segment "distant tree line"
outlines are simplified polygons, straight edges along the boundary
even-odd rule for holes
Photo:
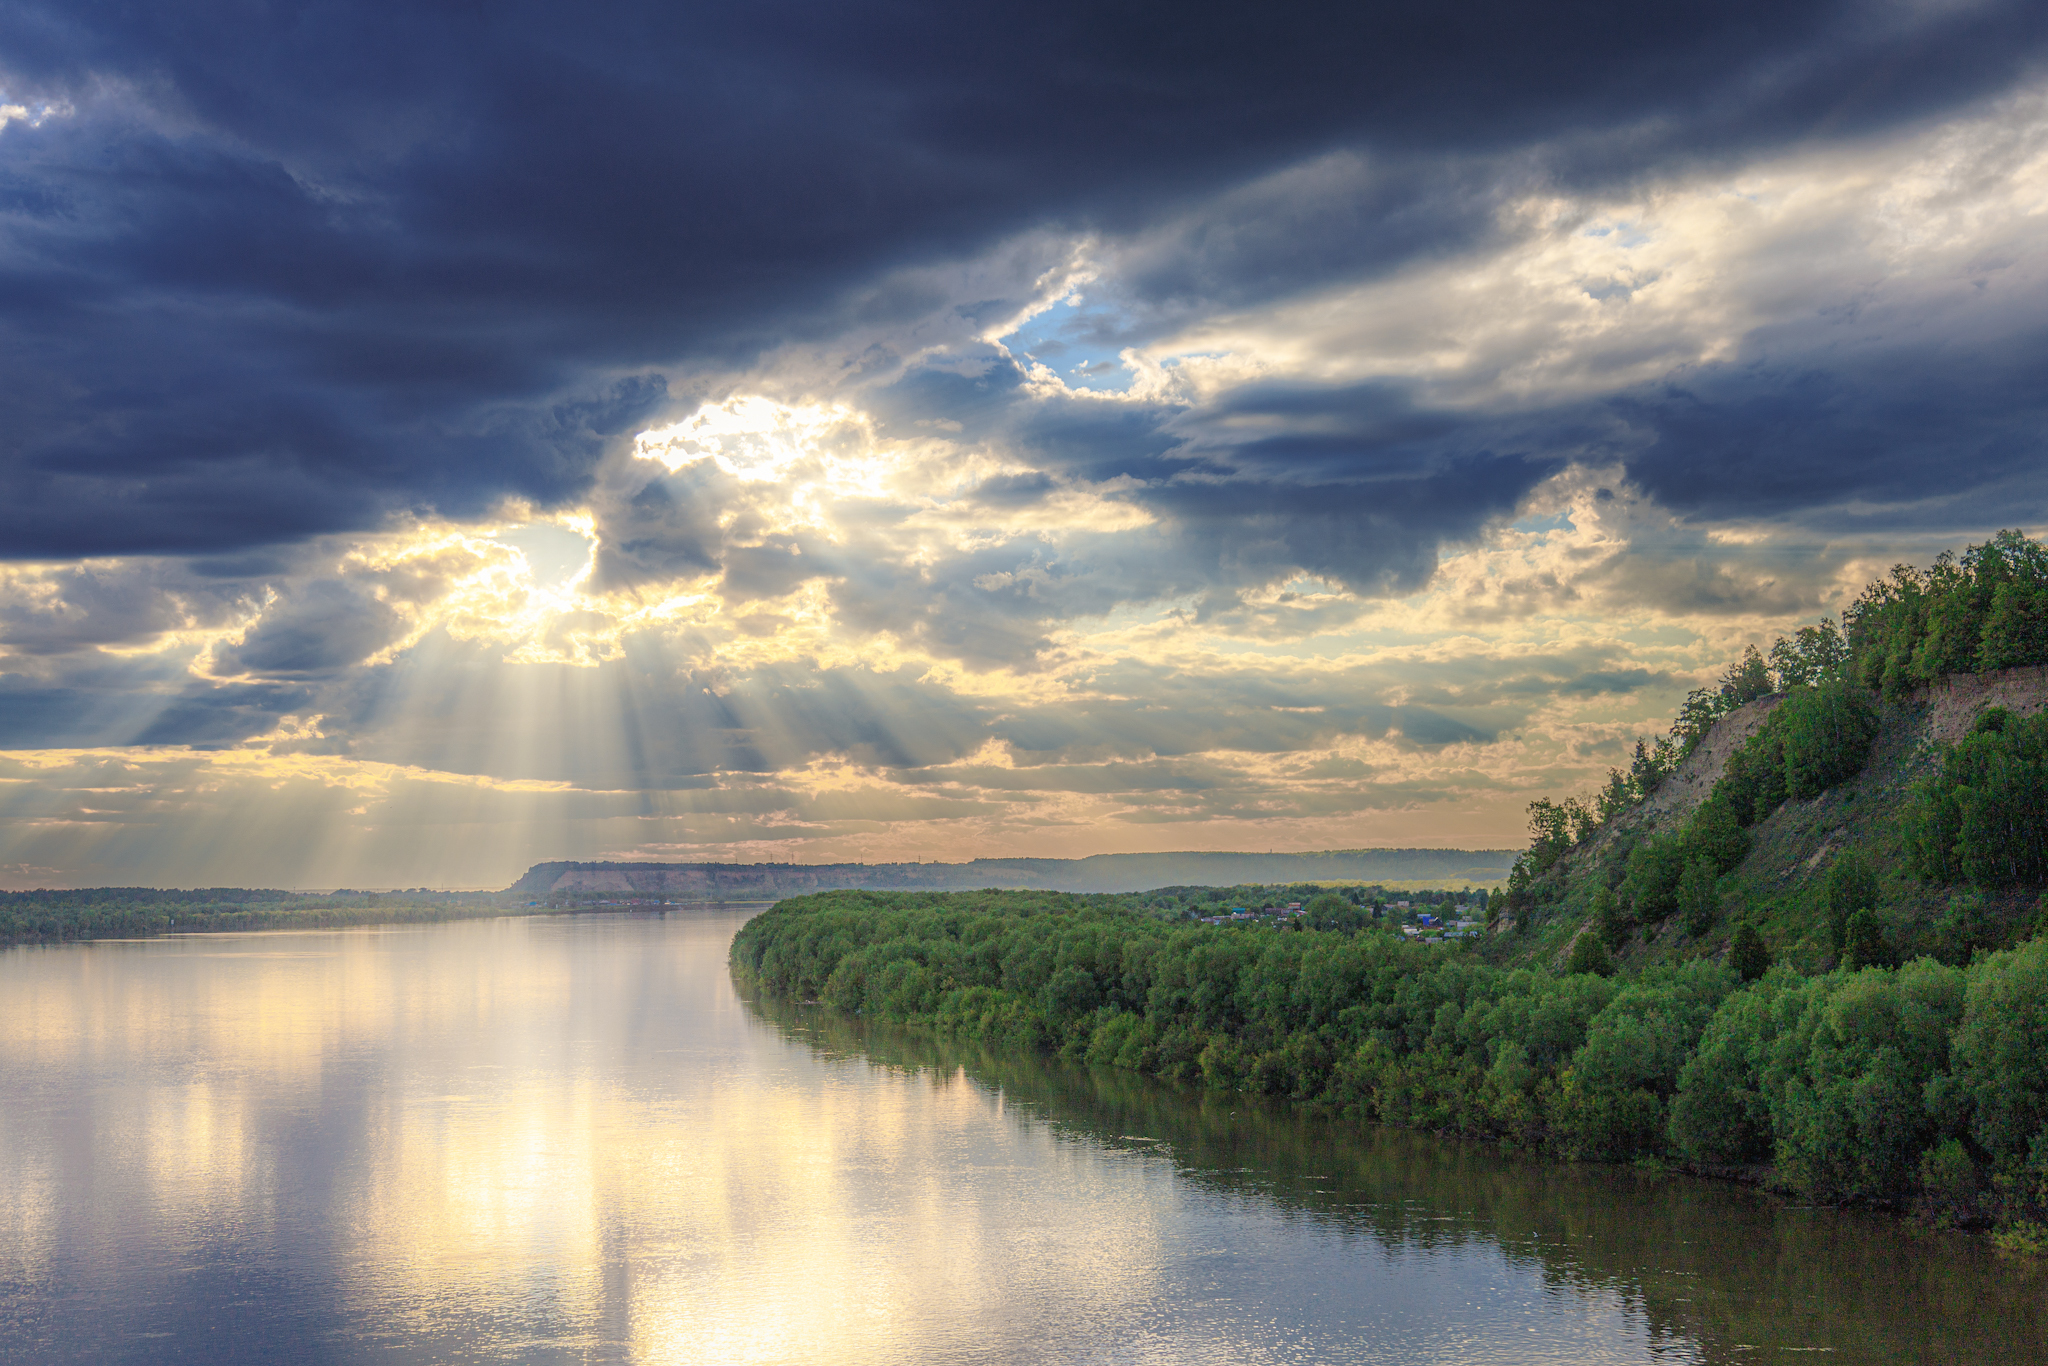
[[[212,888],[195,890],[126,887],[0,892],[0,944],[43,943],[154,936],[165,933],[335,926],[385,922],[427,921],[478,915],[514,913],[490,897],[430,892],[376,894],[345,889],[322,895],[267,889]]]
[[[1501,1138],[1543,1152],[1608,1161],[1657,1156],[1714,1168],[1767,1164],[1778,1184],[1816,1199],[1919,1203],[1946,1219],[1996,1222],[2015,1246],[2048,1245],[2048,1026],[2048,943],[2038,940],[1955,967],[1928,960],[1802,976],[1783,966],[1746,974],[1710,960],[1648,970],[1632,978],[1495,967],[1469,954],[1416,945],[1387,932],[1258,934],[1164,920],[1106,902],[1049,893],[930,894],[838,892],[786,901],[741,929],[731,949],[734,976],[750,990],[963,1037],[1206,1085],[1329,1105],[1367,1121]]]

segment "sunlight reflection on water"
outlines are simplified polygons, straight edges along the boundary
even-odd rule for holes
[[[869,1039],[816,1012],[762,1017],[733,994],[724,949],[744,914],[685,912],[106,944],[0,953],[0,1158],[14,1178],[0,1192],[0,1357],[9,1361],[772,1362],[1626,1362],[1737,1359],[1759,1323],[1775,1347],[1832,1346],[1840,1362],[1873,1345],[1830,1319],[1749,1314],[1724,1282],[1690,1284],[1683,1250],[1729,1216],[1769,1229],[1789,1216],[1717,1187],[1684,1199],[1562,1169],[1516,1168],[1481,1153],[1425,1179],[1432,1149],[1402,1135],[1353,1151],[1339,1128],[1141,1081]],[[1670,1265],[1617,1266],[1611,1228],[1661,1219]],[[1993,1262],[1961,1258],[1976,1294],[2028,1298]],[[1855,1235],[1907,1246],[1905,1234],[1866,1222]]]

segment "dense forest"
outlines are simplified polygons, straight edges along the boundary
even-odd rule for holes
[[[753,990],[983,1042],[1333,1108],[1366,1121],[1474,1135],[1572,1158],[1658,1160],[1761,1179],[1807,1198],[1911,1208],[1936,1221],[1993,1226],[2007,1247],[2048,1249],[2048,939],[2037,938],[2048,910],[2048,714],[1985,706],[1956,741],[1918,741],[1927,703],[1911,689],[1963,671],[2048,663],[2040,624],[2048,555],[2015,532],[1922,571],[1896,569],[1843,616],[1746,654],[1592,797],[1531,805],[1531,843],[1502,894],[1486,900],[1489,932],[1476,942],[1418,943],[1361,898],[1319,893],[1291,921],[1208,925],[1182,904],[1008,892],[939,895],[836,893],[790,901],[745,926],[732,947],[735,977]],[[1711,734],[1741,735],[1695,800],[1660,807],[1659,791]]]

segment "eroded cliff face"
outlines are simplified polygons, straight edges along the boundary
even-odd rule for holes
[[[1937,744],[1959,741],[1986,709],[1999,705],[2023,716],[2048,711],[2048,667],[2025,667],[1972,676],[1956,676],[1879,707],[1880,728],[1861,772],[1816,797],[1789,800],[1751,829],[1750,850],[1722,884],[1724,914],[1711,932],[1694,941],[1675,916],[1631,938],[1619,956],[1625,963],[1721,953],[1735,921],[1753,918],[1773,948],[1806,970],[1818,971],[1831,959],[1821,917],[1822,887],[1833,860],[1847,849],[1861,850],[1884,879],[1884,909],[1889,930],[1904,943],[1920,946],[1945,909],[1953,888],[1922,884],[1903,871],[1900,818],[1912,807],[1914,783],[1937,768]],[[1677,833],[1723,775],[1729,759],[1784,700],[1781,694],[1759,700],[1723,718],[1649,800],[1616,818],[1559,862],[1566,909],[1549,931],[1516,951],[1516,958],[1562,969],[1574,939],[1589,927],[1593,889],[1619,876],[1616,860],[1636,838]],[[1987,904],[2009,923],[2031,915],[2037,888],[1987,894]],[[1496,933],[1507,935],[1513,923],[1503,919]]]
[[[1874,746],[1872,764],[1899,766],[1933,743],[1959,741],[1987,708],[2000,705],[2024,716],[2048,709],[2048,667],[2033,666],[1977,675],[1960,675],[1908,695],[1902,703],[1884,709],[1885,740]],[[1669,829],[1683,822],[1712,792],[1730,757],[1757,731],[1785,697],[1781,693],[1754,701],[1719,719],[1700,744],[1645,802],[1611,822],[1591,843],[1590,852],[1596,856],[1619,835],[1646,825]],[[1582,860],[1589,851],[1584,848],[1567,857]]]
[[[1953,742],[1966,735],[1977,717],[1988,708],[2000,705],[2019,715],[2032,715],[2048,707],[2048,667],[2030,666],[1977,675],[1958,675],[1911,695],[1910,703],[1926,706],[1922,739]]]
[[[1590,842],[1566,855],[1563,861],[1569,871],[1599,858],[1617,839],[1644,826],[1667,828],[1682,823],[1712,792],[1730,758],[1759,728],[1784,699],[1783,693],[1756,700],[1718,719],[1693,752],[1661,783],[1649,799],[1609,821]]]

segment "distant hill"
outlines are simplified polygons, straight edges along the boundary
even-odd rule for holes
[[[800,864],[557,862],[538,863],[508,889],[506,895],[584,897],[639,895],[688,900],[765,899],[836,889],[947,890],[991,888],[1094,892],[1132,892],[1173,885],[1208,886],[1268,885],[1320,881],[1439,881],[1446,885],[1498,882],[1507,875],[1518,850],[1357,849],[1293,853],[1188,852],[1100,855],[1079,859],[980,859],[959,863]]]

